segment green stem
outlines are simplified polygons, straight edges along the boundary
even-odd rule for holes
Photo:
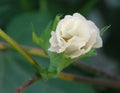
[[[120,88],[120,82],[119,78],[115,77],[116,76],[111,76],[111,75],[107,73],[97,69],[98,68],[90,67],[90,65],[88,65],[81,63],[76,63],[73,65],[77,65],[77,67],[80,67],[85,68],[89,70],[95,71],[95,72],[107,77],[111,79],[115,79],[113,80],[105,80],[93,78],[83,77],[85,76],[79,76],[71,74],[65,73],[60,73],[60,76],[59,74],[58,78],[66,80],[75,81],[80,82],[84,82],[98,85],[105,86],[109,87]],[[17,89],[18,92],[14,92],[17,93],[21,93],[19,91],[23,90],[25,88],[33,83],[35,83],[33,82],[37,80],[35,78],[31,80],[27,83],[26,83]],[[0,46],[1,49],[5,49],[10,48],[6,43],[1,43]],[[32,48],[30,49],[33,49],[34,52],[34,49],[36,50],[40,50],[36,48]],[[39,55],[40,57],[41,54],[41,52],[36,55]],[[39,76],[35,77],[39,80]],[[1,35],[1,30],[0,32],[0,37]],[[26,48],[28,48],[27,46]]]
[[[96,85],[108,87],[116,88],[120,88],[120,81],[118,80],[105,80],[97,78],[92,78],[81,76],[71,74],[65,73],[59,73],[61,74],[57,77],[60,79],[71,81],[82,82],[91,84]]]
[[[40,11],[45,12],[47,11],[47,1],[45,0],[39,0],[40,7]]]
[[[24,57],[29,61],[27,62],[30,62],[35,68],[38,72],[43,72],[43,70],[39,65],[32,57],[32,56],[29,55],[28,52],[27,52],[21,47],[20,46],[19,44],[18,44],[11,38],[5,33],[4,32],[4,31],[0,29],[0,37],[2,38],[7,42],[14,48]]]
[[[85,62],[82,62],[78,61],[80,62],[75,62],[74,61],[73,66],[80,68],[79,69],[83,68],[82,69],[87,71],[88,72],[92,73],[97,72],[94,74],[99,75],[100,75],[106,78],[108,78],[114,80],[120,80],[120,78],[110,74],[99,69],[84,63]]]
[[[40,75],[36,73],[32,78],[19,87],[15,92],[16,93],[20,93],[26,88],[36,82],[41,79],[41,76]]]
[[[112,75],[97,68],[82,62],[74,62],[73,65],[76,66],[76,67],[81,69],[81,68],[86,71],[88,72],[88,71],[92,73],[94,73],[98,75],[100,75],[106,78],[108,78],[114,80],[120,80],[120,78],[116,76]],[[36,56],[39,56],[47,58],[49,57],[44,53],[44,51],[39,48],[38,48],[27,46],[19,45],[21,46],[29,53]],[[6,43],[0,42],[0,50],[13,49]]]
[[[44,52],[42,49],[28,46],[20,45],[23,49],[25,49],[28,53],[36,56],[40,56],[45,58],[49,58],[48,57]],[[9,49],[14,50],[14,48],[9,45],[9,44],[4,42],[0,42],[0,50],[5,50]]]

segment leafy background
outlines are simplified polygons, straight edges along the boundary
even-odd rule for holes
[[[35,31],[36,29],[36,33],[40,34],[44,29],[49,22],[49,21],[53,20],[57,13],[58,14],[62,14],[63,16],[66,14],[74,14],[72,13],[77,12],[81,13],[89,19],[94,21],[97,25],[100,28],[105,27],[103,26],[111,24],[111,28],[107,31],[103,37],[104,43],[104,44],[103,48],[99,49],[98,54],[96,57],[91,57],[87,59],[83,59],[83,61],[87,63],[105,71],[111,74],[119,75],[120,73],[120,56],[119,54],[120,50],[120,46],[119,42],[120,38],[120,30],[119,26],[120,18],[120,0],[0,0],[0,28],[4,29],[6,33],[7,33],[14,39],[19,43],[21,44],[38,47],[33,43],[31,36],[32,38],[32,26],[33,24]],[[3,50],[5,51],[0,51],[0,93],[13,93],[17,87],[27,80],[34,74],[35,70],[25,59],[20,56],[17,52],[9,50]],[[25,90],[23,93],[75,93],[120,93],[120,91],[113,89],[95,86],[81,82],[81,83],[67,81],[56,79],[52,79],[54,80],[42,81],[38,82],[34,84]],[[78,71],[78,69],[74,67],[70,66],[65,71],[81,75],[92,76],[90,73],[85,73],[82,69]],[[44,58],[33,56],[38,62],[44,66],[46,66],[49,64],[49,60]],[[0,41],[2,41],[1,38]]]

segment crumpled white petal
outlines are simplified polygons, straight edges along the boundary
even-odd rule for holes
[[[85,39],[82,39],[76,36],[75,36],[69,40],[67,44],[67,47],[65,51],[65,55],[68,57],[74,58],[79,56],[82,55],[83,51],[82,53],[83,50],[81,48],[85,46],[86,42],[85,44]]]
[[[102,46],[102,40],[99,33],[99,29],[97,27],[92,21],[88,20],[80,14],[79,13],[75,13],[75,14],[72,15],[74,16],[68,15],[66,15],[63,19],[62,18],[59,22],[56,28],[56,30],[54,33],[52,30],[51,35],[52,35],[50,39],[50,43],[51,45],[49,49],[48,50],[52,52],[62,53],[62,52],[64,53],[66,57],[75,58],[80,56],[83,55],[88,52],[93,48],[98,48]]]
[[[74,12],[73,17],[76,17],[80,19],[81,20],[86,20],[86,18],[80,14],[79,13],[75,13]]]
[[[89,24],[91,28],[91,31],[95,32],[92,34],[94,38],[93,40],[96,40],[96,43],[95,41],[93,47],[96,48],[102,47],[102,39],[101,39],[99,30],[95,24],[91,21],[88,21]]]

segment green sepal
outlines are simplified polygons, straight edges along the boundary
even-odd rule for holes
[[[32,37],[33,41],[42,48],[47,55],[49,55],[50,61],[50,67],[49,65],[47,76],[49,77],[53,77],[58,75],[58,73],[59,73],[66,67],[70,60],[68,61],[67,61],[66,60],[66,59],[62,54],[58,54],[48,51],[48,49],[50,46],[49,40],[51,36],[51,31],[55,31],[58,23],[60,21],[60,17],[62,16],[58,15],[57,15],[54,20],[54,21],[49,23],[45,30],[40,36],[36,35],[35,31],[33,29]],[[65,63],[64,60],[67,63],[65,64],[63,63]],[[60,62],[57,61],[60,60]],[[62,65],[65,65],[66,66],[64,66]]]
[[[89,52],[84,55],[81,56],[73,59],[69,58],[65,58],[67,57],[63,54],[65,53],[59,53],[49,52],[50,62],[49,69],[48,67],[48,72],[51,73],[52,78],[53,77],[57,77],[63,69],[67,67],[76,61],[83,58],[89,57],[95,55],[95,49],[91,49]]]
[[[92,48],[89,52],[79,57],[79,59],[82,59],[88,57],[97,55],[95,52],[95,48]]]
[[[54,21],[49,23],[45,30],[46,31],[42,31],[44,32],[39,36],[38,37],[33,29],[32,37],[33,41],[38,45],[47,53],[48,53],[48,49],[50,46],[49,40],[51,35],[51,31],[55,30],[57,25],[60,20],[60,17],[62,16],[58,15],[57,15],[54,20]]]
[[[60,72],[65,68],[74,62],[74,60],[70,58],[66,58],[64,54],[63,53],[59,53],[49,52],[50,62],[50,64],[48,70],[49,73],[52,73],[52,77],[57,77],[57,74],[58,76]]]
[[[53,74],[50,76],[57,77],[58,74],[59,76],[59,74],[62,70],[70,65],[76,61],[83,58],[89,57],[97,54],[95,54],[95,49],[94,48],[92,49],[87,53],[79,57],[73,59],[69,58],[68,58],[63,54],[65,53],[58,53],[50,52],[48,53],[50,58],[50,64],[48,69],[48,73],[49,72]]]
[[[110,25],[103,27],[100,31],[100,35],[102,36],[111,26],[112,25]]]
[[[49,46],[50,46],[49,41],[51,35],[52,23],[53,22],[50,22],[43,33],[39,36],[36,35],[35,31],[33,31],[32,36],[33,41],[43,49],[45,53],[46,52],[47,54],[48,50]]]
[[[52,30],[55,31],[56,31],[56,28],[59,21],[60,21],[61,15],[58,14],[55,18],[52,26]]]

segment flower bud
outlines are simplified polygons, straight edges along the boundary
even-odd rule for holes
[[[71,59],[78,57],[87,53],[93,48],[98,48],[102,46],[102,40],[99,33],[99,29],[97,27],[92,21],[88,20],[80,14],[78,13],[74,13],[73,16],[69,15],[67,15],[62,19],[58,22],[58,24],[56,28],[56,31],[52,31],[51,34],[52,35],[49,41],[50,41],[51,46],[50,47],[48,50],[52,52],[63,53],[64,53],[66,57],[73,58]]]

